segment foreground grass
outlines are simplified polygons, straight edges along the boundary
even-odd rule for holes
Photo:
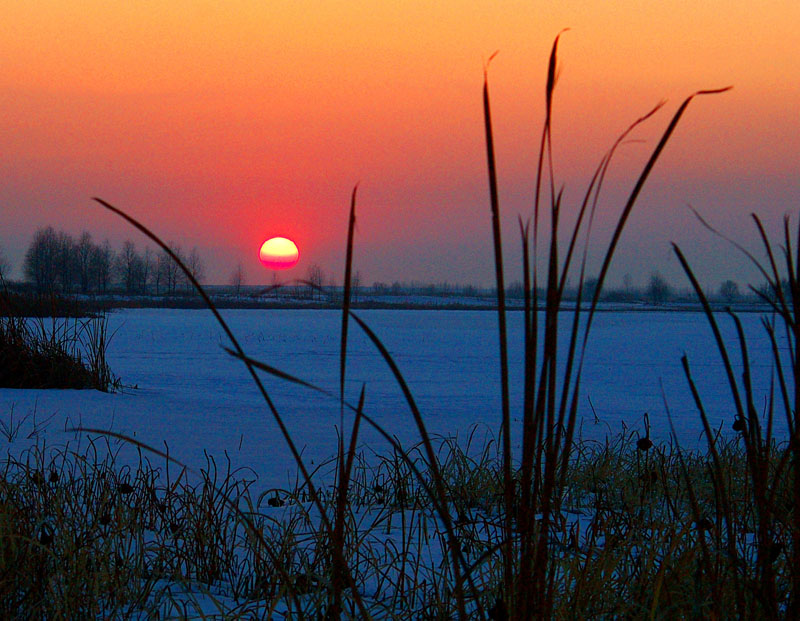
[[[107,440],[96,440],[81,451],[49,448],[40,442],[0,462],[0,615],[5,618],[150,617],[221,615],[227,618],[318,618],[328,604],[334,572],[330,538],[302,482],[294,489],[259,490],[254,474],[217,464],[211,457],[199,475],[155,465],[142,456],[134,468],[120,463]],[[707,616],[711,611],[736,614],[735,584],[742,583],[748,607],[759,613],[758,591],[746,579],[755,563],[757,516],[741,438],[717,445],[730,496],[732,522],[729,529],[719,501],[718,483],[708,454],[682,453],[672,445],[654,445],[628,432],[604,443],[577,442],[565,477],[567,494],[555,513],[547,550],[554,565],[554,618],[666,618]],[[442,523],[420,481],[397,454],[376,455],[362,449],[355,458],[346,505],[343,554],[359,595],[372,617],[448,619],[456,615],[453,592],[456,587]],[[476,432],[468,439],[445,438],[436,440],[438,465],[457,537],[476,587],[467,600],[468,612],[484,608],[490,618],[504,618],[497,604],[502,587],[503,461],[495,440]],[[778,600],[785,602],[789,588],[786,551],[791,549],[792,503],[776,503],[773,558]],[[312,472],[326,510],[336,502],[336,458]],[[405,452],[426,479],[432,473],[418,447]],[[344,589],[343,616],[356,616],[351,589]],[[778,464],[785,448],[775,447],[769,463]],[[777,483],[783,487],[792,474],[785,469]],[[698,520],[692,507],[692,495],[703,515]],[[741,580],[717,580],[730,572]],[[707,572],[707,558],[712,559],[716,572]]]

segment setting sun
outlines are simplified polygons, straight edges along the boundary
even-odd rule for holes
[[[297,246],[292,240],[282,237],[273,237],[264,242],[260,248],[259,257],[261,261],[266,267],[276,270],[283,270],[291,268],[298,262],[299,256],[299,252]]]

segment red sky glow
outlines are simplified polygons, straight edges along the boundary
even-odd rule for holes
[[[622,241],[611,277],[612,284],[628,272],[639,285],[656,269],[680,286],[685,284],[668,244],[678,242],[709,286],[729,277],[744,283],[757,276],[730,248],[699,226],[686,205],[692,205],[721,230],[752,249],[758,244],[747,214],[756,211],[775,234],[785,213],[798,220],[800,147],[800,38],[800,4],[793,0],[756,3],[732,0],[641,2],[635,0],[532,2],[478,0],[474,2],[277,1],[128,3],[49,1],[40,3],[8,2],[0,10],[4,31],[0,41],[0,115],[4,154],[0,166],[0,246],[19,278],[24,252],[36,229],[49,225],[76,235],[87,229],[97,241],[146,243],[136,231],[89,199],[96,195],[125,210],[165,238],[187,248],[197,246],[205,260],[209,283],[225,283],[240,262],[250,284],[269,283],[270,276],[252,255],[264,240],[279,233],[294,240],[303,253],[291,276],[301,278],[313,263],[342,280],[350,191],[359,182],[355,263],[363,282],[423,281],[489,285],[492,281],[491,228],[480,96],[485,60],[497,49],[489,73],[509,282],[520,278],[517,218],[531,216],[538,138],[542,125],[547,59],[554,36],[563,29],[553,131],[556,180],[564,187],[566,232],[595,166],[621,130],[664,98],[667,105],[622,148],[606,181],[592,238],[594,261],[606,244],[613,222],[645,161],[682,99],[697,89],[734,85],[731,93],[694,100],[644,189]]]

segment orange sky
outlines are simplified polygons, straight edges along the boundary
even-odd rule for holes
[[[303,277],[311,262],[338,274],[342,269],[350,189],[360,180],[356,262],[364,282],[410,280],[486,283],[491,281],[490,223],[480,98],[483,61],[498,48],[490,73],[510,281],[518,277],[516,218],[530,211],[536,143],[541,124],[546,63],[553,37],[564,27],[554,129],[556,167],[570,206],[576,203],[597,161],[619,132],[664,97],[668,106],[637,135],[646,143],[626,145],[609,179],[597,236],[599,242],[652,147],[682,98],[697,89],[734,84],[732,93],[694,101],[646,187],[620,249],[614,278],[629,271],[640,284],[656,269],[683,285],[668,242],[681,242],[707,283],[752,277],[730,251],[696,226],[685,205],[691,203],[732,236],[755,245],[747,214],[755,209],[775,231],[783,214],[800,208],[800,78],[800,3],[725,1],[412,2],[298,1],[115,3],[71,0],[66,2],[6,3],[0,10],[0,123],[3,151],[0,167],[0,244],[19,274],[24,250],[36,228],[48,225],[118,243],[130,236],[141,248],[144,239],[88,200],[95,194],[131,212],[170,241],[202,249],[211,282],[225,282],[241,260],[252,284],[272,280],[258,262],[259,243],[274,234],[292,237],[303,255],[292,276]]]

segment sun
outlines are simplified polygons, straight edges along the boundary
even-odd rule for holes
[[[259,257],[262,263],[267,267],[274,270],[284,270],[293,267],[299,261],[299,252],[297,246],[292,240],[282,237],[274,237],[265,241],[262,245],[259,252]]]

